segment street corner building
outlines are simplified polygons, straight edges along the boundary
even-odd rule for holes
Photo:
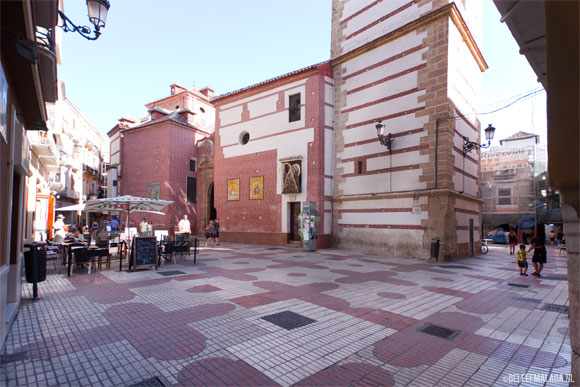
[[[147,104],[148,116],[140,120],[128,117],[122,117],[114,128],[108,132],[111,146],[111,161],[107,189],[111,196],[129,195],[174,201],[165,211],[165,215],[157,214],[143,214],[152,222],[155,229],[162,230],[175,231],[178,223],[184,214],[188,215],[194,233],[203,229],[204,224],[212,217],[213,205],[213,153],[214,109],[210,101],[214,92],[210,87],[199,90],[196,87],[189,89],[173,83],[168,97]],[[139,223],[137,217],[134,222]]]
[[[479,170],[479,150],[465,155],[463,150],[464,136],[479,143],[480,124],[473,113],[477,111],[482,72],[488,68],[477,45],[481,35],[481,2],[413,1],[364,2],[334,0],[333,6],[331,63],[334,75],[334,140],[335,166],[333,200],[333,234],[335,246],[354,250],[358,249],[398,256],[429,258],[432,239],[440,239],[442,259],[471,256],[480,244],[481,202],[478,186]],[[390,139],[388,148],[376,139],[375,125],[380,120],[385,126],[385,136]]]

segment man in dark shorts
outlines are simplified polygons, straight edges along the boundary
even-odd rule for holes
[[[219,245],[219,226],[220,228],[219,222],[219,218],[216,218],[214,222],[215,234],[214,240],[216,245]]]
[[[534,250],[534,255],[533,253],[532,261],[535,271],[535,272],[530,275],[539,277],[544,265],[547,261],[547,252],[545,247],[544,242],[541,238],[535,237],[532,241],[532,245],[527,252]]]

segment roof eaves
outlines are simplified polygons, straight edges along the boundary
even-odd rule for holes
[[[315,64],[281,75],[277,76],[255,84],[230,92],[216,96],[210,100],[212,103],[216,101],[233,95],[238,94],[251,89],[285,78],[316,68],[321,65],[329,61],[324,61],[319,63]]]

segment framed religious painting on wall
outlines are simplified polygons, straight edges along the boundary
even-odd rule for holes
[[[250,188],[249,196],[250,200],[259,200],[264,198],[264,186],[263,188],[264,177],[262,176],[257,176],[255,177],[250,177],[249,180],[249,190]]]
[[[230,201],[239,201],[240,199],[240,180],[241,179],[238,178],[234,179],[228,179],[227,182],[227,200]]]
[[[146,197],[150,199],[160,200],[160,183],[149,183],[147,184],[146,185]]]

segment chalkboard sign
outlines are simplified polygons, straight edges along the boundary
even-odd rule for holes
[[[188,242],[189,233],[175,233],[175,244],[177,244],[178,245],[183,243],[184,244]]]
[[[132,253],[132,263],[134,267],[151,266],[157,266],[157,245],[155,237],[134,237]]]

